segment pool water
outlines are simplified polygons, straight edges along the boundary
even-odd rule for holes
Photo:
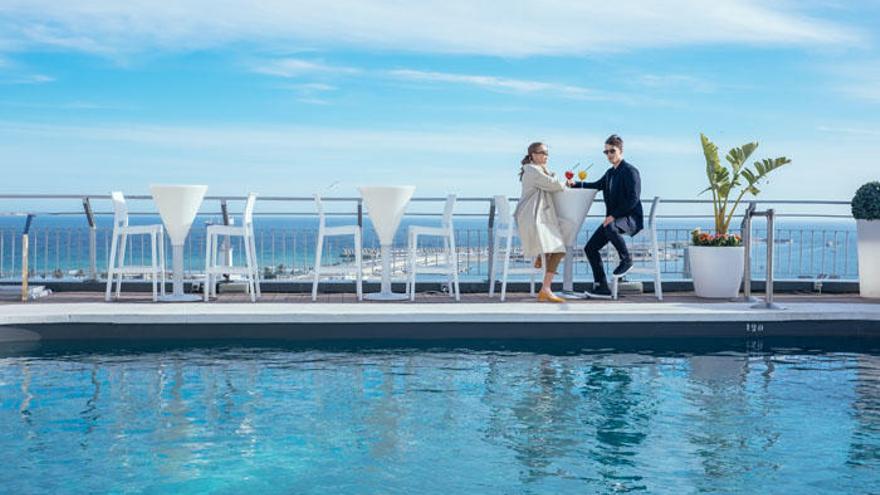
[[[0,493],[610,493],[643,491],[653,493],[863,493],[880,490],[880,352],[867,341],[849,349],[766,346],[762,349],[652,350],[581,341],[551,344],[470,344],[441,346],[300,347],[281,344],[154,345],[124,348],[57,345],[0,348]]]

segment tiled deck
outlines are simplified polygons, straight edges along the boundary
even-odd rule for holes
[[[449,304],[457,302],[445,293],[431,292],[417,292],[415,303],[406,301],[393,303],[378,301],[358,301],[354,293],[324,293],[318,295],[317,303],[330,304],[380,305],[429,303],[430,304]],[[805,293],[803,294],[775,294],[775,301],[784,305],[794,303],[834,303],[880,305],[880,299],[865,299],[853,294],[825,294]],[[103,293],[91,292],[59,292],[45,297],[26,304],[81,303],[104,303]],[[617,305],[651,303],[658,303],[653,294],[623,294],[620,300],[615,302],[599,300],[569,300],[566,304],[591,306],[610,304]],[[263,293],[262,298],[255,304],[312,304],[310,293],[271,293]],[[728,302],[701,299],[690,293],[668,293],[664,295],[664,303],[722,304]],[[462,293],[460,304],[499,304],[499,295],[490,298],[487,293]],[[149,293],[141,292],[122,293],[120,299],[111,304],[129,303],[140,304],[154,304]],[[536,302],[534,297],[526,293],[509,293],[505,304],[533,304],[543,306],[556,306],[553,304]],[[238,303],[250,303],[247,295],[242,293],[221,293],[217,299],[212,299],[211,304]],[[0,299],[0,306],[12,304],[21,304],[16,298],[6,297]],[[166,307],[170,304],[154,303]],[[760,298],[763,294],[754,294]]]

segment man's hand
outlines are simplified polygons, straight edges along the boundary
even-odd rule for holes
[[[614,217],[609,215],[605,218],[603,223],[603,227],[605,227],[612,223],[615,220]]]

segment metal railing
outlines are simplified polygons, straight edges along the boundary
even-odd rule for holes
[[[744,216],[742,226],[742,236],[743,244],[746,248],[744,251],[745,257],[743,283],[743,296],[746,301],[757,303],[750,307],[756,309],[784,309],[783,307],[774,303],[774,258],[775,210],[771,208],[763,212],[756,211],[756,204],[750,204]],[[751,249],[752,245],[751,228],[751,222],[754,217],[767,217],[767,237],[765,291],[765,301],[761,303],[751,296]]]
[[[34,279],[102,279],[106,270],[111,232],[110,195],[0,194],[0,279],[20,278],[21,271],[21,226],[28,214],[36,219],[29,233],[28,273]],[[770,245],[775,254],[774,276],[781,279],[805,279],[819,281],[826,279],[857,280],[856,240],[854,224],[845,210],[849,201],[760,200],[748,204],[752,210],[760,204],[778,206],[776,218],[804,221],[808,224],[777,227],[772,234],[765,228],[755,228],[751,248],[758,250]],[[317,223],[311,196],[260,196],[254,218],[258,259],[265,279],[308,279],[314,257]],[[658,235],[664,279],[690,279],[686,252],[692,228],[701,225],[710,227],[709,200],[663,199],[658,217]],[[495,207],[492,197],[459,198],[455,217],[457,242],[463,280],[487,280],[491,262]],[[230,203],[243,202],[246,196],[207,196],[185,246],[187,276],[197,276],[204,265],[204,223],[231,222]],[[405,228],[409,224],[439,221],[445,197],[414,198],[395,239],[392,264],[401,272],[404,258]],[[369,227],[361,198],[355,197],[323,198],[337,210],[328,213],[329,221],[354,222]],[[378,242],[371,228],[364,228],[364,248],[367,267],[377,273]],[[346,240],[327,242],[325,258],[337,263],[348,263],[351,253]],[[135,238],[130,240],[129,255],[134,262],[147,262],[150,247]],[[418,252],[421,262],[440,262],[442,245],[426,245]],[[154,209],[131,210],[132,222],[159,222],[158,213]],[[590,215],[578,235],[577,244],[583,246],[602,215]],[[630,241],[637,263],[648,252],[647,239],[639,235]],[[766,277],[768,265],[758,257],[748,256],[751,273],[759,277]],[[589,269],[582,252],[577,250],[574,277],[589,278]],[[153,199],[146,195],[131,195],[126,197],[133,205]],[[615,262],[613,249],[606,249],[604,255],[609,266]],[[232,243],[235,261],[240,264],[241,246]],[[4,211],[4,205],[10,203],[18,209]],[[840,220],[840,224],[826,224],[829,219]],[[106,210],[94,209],[102,203],[108,206]],[[834,208],[842,209],[840,213],[828,212]],[[597,203],[593,212],[604,207]],[[20,208],[30,202],[34,207]]]

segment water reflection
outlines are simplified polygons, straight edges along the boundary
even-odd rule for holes
[[[862,355],[857,358],[857,367],[855,388],[856,396],[852,406],[852,414],[855,421],[855,426],[850,443],[847,462],[851,465],[866,469],[876,469],[880,462],[880,356]]]
[[[100,417],[98,410],[98,402],[100,397],[101,385],[97,377],[99,369],[97,363],[90,369],[90,382],[93,388],[93,392],[86,402],[83,410],[79,413],[85,425],[84,435],[80,443],[81,448],[87,448],[88,444],[87,438],[94,430]]]
[[[78,352],[7,356],[0,361],[0,460],[6,468],[0,479],[12,492],[53,491],[60,487],[35,479],[33,465],[52,470],[54,480],[78,480],[82,491],[325,491],[407,492],[420,491],[518,493],[522,492],[747,491],[755,486],[785,486],[793,492],[832,487],[831,479],[851,493],[880,482],[880,357],[871,353],[803,351],[799,349],[700,353],[619,352],[612,349],[544,353],[513,349],[373,349],[354,352],[268,346],[167,349],[145,352]]]
[[[589,458],[597,463],[604,485],[618,491],[640,490],[646,488],[639,470],[637,457],[647,436],[652,417],[656,413],[649,380],[643,383],[633,375],[645,373],[645,368],[633,366],[632,362],[642,358],[635,355],[609,355],[604,359],[591,365],[586,369],[582,395],[587,401],[588,414],[584,419],[595,432],[595,442],[589,450]]]

